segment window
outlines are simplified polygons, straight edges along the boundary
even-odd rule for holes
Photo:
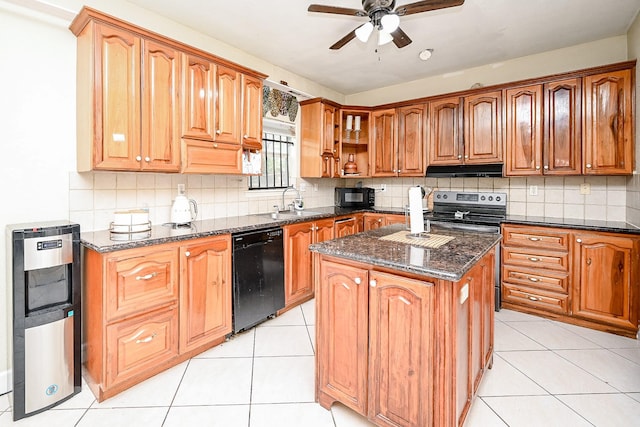
[[[294,141],[293,137],[281,134],[264,132],[262,141],[263,147],[261,152],[262,158],[262,175],[258,176],[250,176],[248,179],[249,190],[270,189],[275,189],[286,188],[290,186],[289,179],[289,174],[290,170],[289,166],[290,155]]]

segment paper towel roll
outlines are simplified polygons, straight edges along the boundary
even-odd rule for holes
[[[409,199],[410,231],[412,234],[416,234],[424,232],[424,220],[422,202],[422,188],[419,186],[409,187]]]

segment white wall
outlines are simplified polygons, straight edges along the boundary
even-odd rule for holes
[[[349,105],[364,105],[371,106],[469,89],[476,83],[486,86],[565,72],[595,66],[623,61],[627,60],[627,41],[626,36],[619,36],[593,42],[505,61],[418,80],[398,85],[386,87],[356,94],[348,95],[345,102]]]

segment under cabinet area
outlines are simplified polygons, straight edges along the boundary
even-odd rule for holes
[[[84,248],[84,285],[83,294],[84,306],[91,308],[84,310],[84,332],[87,345],[86,376],[88,384],[99,402],[108,398],[223,341],[231,331],[231,255],[229,234],[195,240],[183,245],[175,243],[117,251],[103,254]]]
[[[505,224],[503,228],[502,257],[502,307],[522,311],[588,327],[633,337],[637,335],[640,305],[640,290],[636,287],[640,276],[640,236],[550,227],[539,227]]]

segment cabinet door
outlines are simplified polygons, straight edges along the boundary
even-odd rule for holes
[[[183,103],[182,137],[210,140],[214,140],[214,124],[213,120],[214,106],[214,95],[213,97],[214,83],[215,65],[207,60],[191,55],[184,55],[183,64],[184,87],[183,92],[184,96]]]
[[[350,217],[352,218],[348,218],[340,219],[336,220],[334,224],[334,234],[335,238],[337,238],[358,233],[360,231],[358,225],[357,221],[355,217]]]
[[[543,167],[545,175],[580,175],[582,170],[581,157],[582,119],[582,90],[580,78],[575,78],[544,84],[545,106],[545,125],[543,151]]]
[[[140,98],[141,72],[140,68],[141,56],[141,39],[128,32],[105,25],[96,25],[96,86],[101,89],[96,90],[95,115],[94,170],[138,170],[141,163],[136,159],[140,154],[140,121],[141,111]]]
[[[397,150],[398,162],[398,172],[400,176],[418,176],[423,177],[425,174],[425,149],[426,145],[424,141],[425,121],[424,105],[400,108],[397,110],[398,124]]]
[[[502,95],[501,90],[464,97],[464,163],[470,164],[475,163],[502,163],[502,151]]]
[[[451,97],[429,102],[429,154],[428,165],[434,165],[461,164],[463,148],[462,145],[461,122],[462,118],[461,99],[458,97]]]
[[[106,321],[113,321],[173,303],[178,299],[178,279],[179,269],[177,249],[149,249],[141,248],[115,253],[107,257],[105,261],[106,279],[109,285],[105,288],[106,302]]]
[[[244,75],[242,79],[243,85],[242,89],[243,103],[242,125],[243,129],[242,134],[242,142],[243,148],[255,150],[262,150],[262,108],[263,84],[262,80],[252,77]]]
[[[364,231],[374,230],[386,225],[384,215],[380,214],[365,213],[363,219],[363,225]]]
[[[584,173],[609,175],[620,174],[631,174],[633,166],[633,145],[634,137],[633,132],[632,89],[632,70],[624,70],[615,72],[584,77],[584,96],[585,106],[583,151],[584,155]]]
[[[180,171],[180,137],[179,130],[180,110],[178,93],[180,86],[180,51],[156,42],[145,40],[143,44],[143,73],[142,148],[141,153],[143,170],[155,171],[176,172]]]
[[[316,303],[319,308],[317,322],[318,327],[316,388],[318,400],[323,407],[329,408],[335,399],[366,416],[367,406],[367,393],[368,307],[368,274],[366,270],[324,260],[322,261],[320,275],[322,285],[319,290]]]
[[[638,276],[638,252],[634,250],[634,240],[627,237],[582,233],[576,233],[574,250],[573,301],[573,315],[593,320],[602,323],[629,329],[633,331],[637,330],[638,324],[637,302],[638,298],[637,284]]]
[[[216,66],[215,91],[216,95],[215,108],[215,112],[216,122],[214,140],[220,142],[240,144],[240,119],[241,115],[240,102],[241,78],[239,73],[235,70],[218,65]]]
[[[242,174],[242,147],[237,144],[233,144],[191,139],[183,139],[183,149],[182,172],[187,173],[199,173]]]
[[[333,239],[334,233],[334,219],[326,219],[324,220],[320,220],[316,221],[315,226],[315,230],[314,243],[317,243]]]
[[[180,339],[180,349],[181,353],[191,350],[221,338],[232,331],[232,302],[231,249],[230,236],[227,235],[181,247]]]
[[[369,404],[368,415],[378,425],[391,426],[432,426],[433,402],[433,374],[434,366],[433,349],[434,283],[418,281],[378,272],[370,272],[369,301]]]
[[[321,154],[328,154],[335,157],[336,151],[336,147],[334,146],[337,140],[336,138],[337,118],[337,108],[330,105],[322,104],[322,125],[323,131],[321,135]]]
[[[542,86],[535,85],[505,90],[506,116],[506,156],[505,175],[509,176],[536,175],[542,175],[542,113],[543,101]]]
[[[285,306],[288,307],[302,300],[310,298],[313,294],[314,290],[313,284],[312,257],[311,253],[308,248],[313,242],[314,226],[313,222],[306,222],[284,226],[284,251],[285,279]]]
[[[372,176],[397,176],[397,152],[395,134],[395,124],[396,116],[394,108],[389,110],[375,111],[371,114],[372,120],[372,133],[371,162],[373,167]]]

